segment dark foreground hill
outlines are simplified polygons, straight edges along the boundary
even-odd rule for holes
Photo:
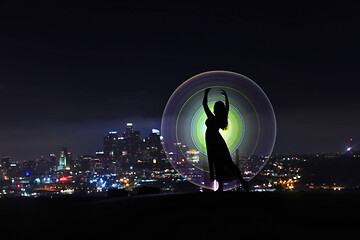
[[[282,231],[286,228],[292,227],[303,229],[310,227],[317,228],[324,228],[357,227],[359,224],[358,217],[360,213],[360,192],[318,192],[294,193],[290,192],[258,193],[248,193],[226,192],[221,194],[210,192],[202,193],[174,194],[116,198],[72,198],[0,199],[0,224],[2,229],[19,236],[36,236],[45,238],[53,236],[68,236],[77,237],[108,236],[115,234],[120,239],[126,236],[131,236],[135,239],[145,238],[152,239],[170,237],[183,238],[198,236],[220,237],[224,234],[230,236],[234,234],[248,235],[274,234]]]
[[[349,153],[345,153],[335,157],[331,157],[327,158],[326,155],[321,155],[316,158],[306,162],[302,167],[304,168],[304,173],[302,177],[302,180],[309,183],[313,183],[318,186],[322,185],[333,186],[335,184],[339,186],[345,186],[352,189],[356,188],[360,188],[360,159]]]

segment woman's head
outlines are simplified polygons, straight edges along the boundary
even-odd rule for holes
[[[215,117],[219,120],[220,126],[221,129],[226,130],[228,126],[227,111],[225,105],[222,101],[217,101],[214,106],[214,111]]]

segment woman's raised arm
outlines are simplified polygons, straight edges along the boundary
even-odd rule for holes
[[[225,98],[225,102],[227,113],[229,112],[229,102],[228,97],[225,91],[221,89],[220,92]]]
[[[210,110],[208,106],[208,94],[211,89],[212,88],[207,88],[205,91],[203,102],[203,107],[207,116],[207,118],[214,117],[213,113]]]

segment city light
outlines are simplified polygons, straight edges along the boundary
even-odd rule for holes
[[[207,181],[196,173],[196,168],[191,168],[194,172],[182,176],[169,163],[161,144],[161,140],[157,129],[150,129],[148,138],[140,139],[140,132],[133,129],[131,124],[127,125],[125,131],[113,131],[104,137],[104,149],[100,149],[89,155],[72,156],[70,151],[65,148],[61,148],[57,157],[54,153],[48,155],[49,159],[42,157],[35,160],[26,160],[19,164],[12,161],[10,156],[2,157],[0,171],[2,183],[0,190],[0,196],[7,195],[33,197],[80,193],[106,195],[110,189],[124,189],[132,194],[136,194],[137,189],[146,186],[154,186],[164,192],[172,192],[176,189],[182,189],[177,184],[189,183],[188,179],[199,178],[201,182]],[[354,149],[358,145],[352,145],[351,138],[346,153],[303,155],[283,155],[265,156],[269,161],[257,177],[256,183],[252,187],[253,191],[287,191],[328,190],[343,190],[348,188],[340,183],[335,185],[332,178],[329,182],[318,185],[314,184],[311,172],[314,170],[308,167],[315,163],[327,163],[332,160],[335,164],[347,162],[336,158],[350,158],[360,162],[360,153]],[[189,164],[206,166],[207,162],[201,162],[200,153],[197,149],[190,149],[181,153],[176,149],[187,147],[182,143],[174,143],[168,154],[170,158],[178,158],[176,164],[180,167]],[[234,154],[234,161],[239,167],[244,177],[255,174],[251,168],[251,158],[239,156],[238,160]],[[212,186],[218,188],[218,183],[214,182]],[[115,132],[120,135],[113,137]]]
[[[59,180],[61,182],[66,182],[67,181],[67,177],[60,177]]]
[[[152,133],[159,135],[160,135],[160,130],[156,129],[152,129]]]

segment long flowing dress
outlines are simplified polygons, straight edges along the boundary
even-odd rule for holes
[[[219,132],[220,126],[218,119],[214,115],[207,118],[205,123],[207,127],[205,134],[206,145],[209,164],[210,170],[210,178],[214,173],[213,177],[218,181],[224,182],[233,180],[238,178],[239,174],[239,170],[237,166],[233,162],[229,150],[225,141]]]

